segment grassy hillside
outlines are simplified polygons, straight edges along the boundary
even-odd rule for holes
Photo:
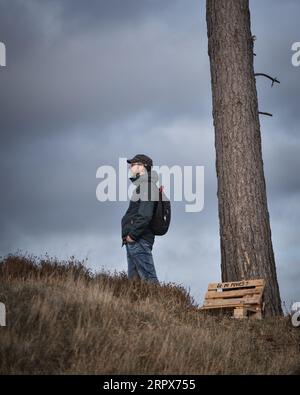
[[[6,304],[7,314],[7,327],[0,327],[0,373],[27,373],[32,374],[47,373],[150,374],[244,374],[250,373],[285,374],[296,373],[300,366],[300,328],[293,328],[288,317],[268,319],[257,321],[246,320],[240,321],[228,317],[210,316],[199,312],[195,303],[185,289],[172,283],[160,285],[128,280],[125,272],[117,273],[101,272],[94,276],[82,263],[70,258],[69,262],[59,262],[53,258],[41,258],[26,256],[9,255],[0,260],[0,301]]]

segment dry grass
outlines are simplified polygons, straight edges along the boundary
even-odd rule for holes
[[[185,289],[172,283],[160,285],[128,280],[125,272],[111,274],[103,271],[95,275],[85,268],[84,264],[71,257],[68,262],[59,262],[55,259],[47,257],[43,259],[29,256],[20,256],[11,254],[0,260],[0,301],[6,303],[7,315],[7,327],[0,327],[0,374],[71,374],[75,373],[122,374],[290,374],[300,369],[300,330],[291,326],[289,317],[266,319],[262,321],[234,320],[228,317],[210,316],[199,312],[194,301]]]

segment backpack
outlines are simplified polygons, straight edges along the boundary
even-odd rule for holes
[[[170,201],[164,193],[163,190],[164,186],[159,186],[159,200],[155,204],[152,218],[149,225],[151,229],[155,235],[163,235],[167,233],[170,224],[171,214],[171,205]]]

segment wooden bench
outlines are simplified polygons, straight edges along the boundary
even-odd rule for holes
[[[263,294],[265,286],[265,279],[256,279],[254,280],[245,280],[234,282],[212,283],[208,285],[208,290],[205,296],[204,304],[200,309],[201,311],[227,309],[233,310],[234,318],[244,318],[248,317],[256,319],[262,319],[263,311],[264,309]]]

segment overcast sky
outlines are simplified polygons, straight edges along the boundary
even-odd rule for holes
[[[0,147],[1,201],[0,255],[21,251],[36,255],[46,254],[64,259],[72,255],[79,259],[87,259],[87,263],[93,270],[127,271],[126,250],[121,247],[121,218],[130,202],[99,202],[96,198],[96,171],[99,166],[110,165],[117,168],[119,159],[131,157],[137,153],[144,153],[152,157],[155,165],[205,166],[205,198],[203,211],[193,213],[185,212],[185,202],[172,202],[172,222],[168,234],[155,240],[153,255],[158,277],[161,282],[174,282],[187,288],[198,303],[202,301],[208,282],[220,280],[220,249],[213,123],[205,13],[205,2],[200,0],[28,0],[0,0],[0,41],[6,44],[8,66],[0,68],[0,119],[1,141]],[[251,32],[258,38],[255,42],[255,72],[268,72],[281,81],[272,88],[269,80],[256,79],[260,110],[274,113],[273,117],[261,117],[262,146],[273,244],[282,299],[289,306],[292,301],[300,301],[300,209],[299,205],[300,189],[300,132],[300,68],[292,65],[292,43],[300,41],[299,24],[300,4],[299,0],[251,0]]]

